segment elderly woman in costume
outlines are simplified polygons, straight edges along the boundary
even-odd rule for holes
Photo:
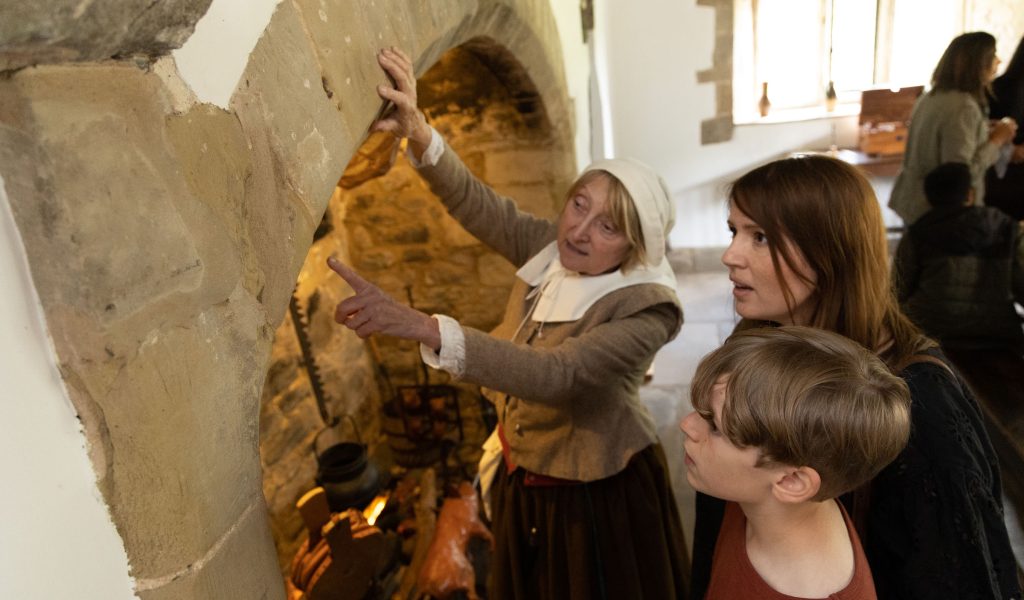
[[[678,333],[683,316],[665,251],[665,240],[675,215],[664,181],[646,165],[628,159],[601,160],[589,166],[571,187],[557,223],[520,212],[513,201],[502,197],[472,175],[417,109],[415,79],[410,59],[398,49],[381,51],[378,62],[395,81],[395,87],[380,86],[378,94],[397,108],[373,127],[407,139],[410,159],[448,210],[467,230],[519,268],[502,322],[490,333],[463,326],[450,316],[425,314],[398,303],[335,259],[328,263],[356,292],[337,306],[335,319],[364,338],[375,332],[420,342],[423,361],[462,380],[479,384],[496,406],[500,422],[490,443],[495,448],[488,493],[495,543],[489,598],[683,598],[686,593],[686,550],[664,455],[652,421],[637,392],[657,350]]]

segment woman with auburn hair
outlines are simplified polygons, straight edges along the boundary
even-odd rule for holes
[[[923,182],[925,176],[941,164],[949,162],[963,162],[970,166],[977,198],[984,198],[985,171],[997,161],[1001,147],[1011,142],[1016,134],[1018,124],[1008,117],[989,125],[987,95],[1001,60],[996,55],[996,39],[986,32],[969,32],[954,38],[938,62],[932,77],[932,89],[918,100],[912,111],[903,167],[895,182],[888,205],[909,225],[926,212],[929,206],[924,195]]]
[[[872,350],[909,385],[912,401],[912,434],[907,448],[869,484],[842,499],[858,526],[872,570],[879,598],[1020,598],[1015,564],[1004,523],[997,463],[974,398],[960,379],[951,371],[936,344],[927,338],[901,313],[890,285],[886,237],[878,202],[867,180],[851,165],[825,156],[804,156],[771,162],[744,175],[730,187],[729,227],[734,238],[722,258],[730,273],[740,330],[769,325],[803,325],[837,332]],[[711,563],[725,505],[719,500],[698,494],[691,598],[702,598],[711,574]]]

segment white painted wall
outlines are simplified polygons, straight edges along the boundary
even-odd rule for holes
[[[172,52],[181,77],[190,87],[200,102],[210,103],[228,110],[228,103],[248,62],[249,56],[269,22],[274,10],[281,0],[214,0],[207,12],[197,23],[193,34],[182,47]]]
[[[738,126],[731,142],[702,146],[700,142],[700,122],[715,115],[714,87],[709,84],[697,85],[696,72],[711,67],[714,38],[714,10],[696,6],[694,0],[596,0],[596,33],[599,67],[607,72],[609,95],[604,104],[611,115],[613,153],[618,156],[632,156],[650,164],[664,176],[677,202],[677,225],[670,238],[673,247],[718,246],[728,243],[722,188],[725,184],[752,167],[793,151],[829,147],[834,121],[840,144],[852,144],[856,138],[856,117],[783,124]]]
[[[0,420],[0,471],[5,479],[0,501],[0,598],[39,600],[71,598],[112,600],[135,598],[125,549],[96,486],[96,477],[86,453],[86,441],[55,364],[54,353],[31,278],[20,234],[15,224],[3,183],[0,177],[0,284],[5,292],[0,295],[0,376],[3,383],[2,412],[4,418]]]
[[[592,161],[590,149],[590,111],[589,92],[591,71],[589,49],[583,42],[583,38],[579,0],[550,0],[553,12],[561,41],[567,87],[574,109],[573,113],[575,130],[575,154],[577,166],[580,171]]]

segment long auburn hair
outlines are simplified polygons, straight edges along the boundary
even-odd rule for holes
[[[976,31],[962,34],[953,39],[947,47],[939,61],[932,75],[932,91],[945,90],[957,90],[969,93],[975,98],[981,107],[987,108],[987,96],[991,89],[987,77],[996,54],[996,39],[987,32]]]
[[[866,178],[854,167],[842,161],[822,155],[806,155],[778,160],[752,170],[735,181],[729,188],[730,202],[760,226],[764,231],[777,277],[790,311],[794,308],[793,295],[782,276],[781,261],[813,287],[812,300],[815,307],[808,325],[838,333],[877,353],[893,369],[910,356],[932,345],[900,310],[890,281],[888,248],[881,211],[875,194]],[[794,254],[794,249],[799,251],[816,276],[816,282],[803,275]],[[738,330],[761,326],[765,323],[743,319]]]

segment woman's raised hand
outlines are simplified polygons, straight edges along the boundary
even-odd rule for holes
[[[398,48],[390,47],[378,52],[378,63],[390,76],[396,86],[379,85],[377,89],[378,94],[382,99],[390,101],[395,105],[395,110],[384,116],[373,125],[372,130],[389,132],[398,137],[408,138],[413,145],[413,152],[420,157],[430,142],[431,133],[424,116],[417,106],[416,79],[410,58]]]
[[[438,322],[428,315],[397,302],[378,287],[365,280],[353,270],[331,256],[327,262],[329,267],[350,285],[355,294],[343,300],[337,305],[334,316],[335,321],[355,331],[360,338],[365,338],[374,333],[382,334],[420,342],[437,351],[441,345]]]

